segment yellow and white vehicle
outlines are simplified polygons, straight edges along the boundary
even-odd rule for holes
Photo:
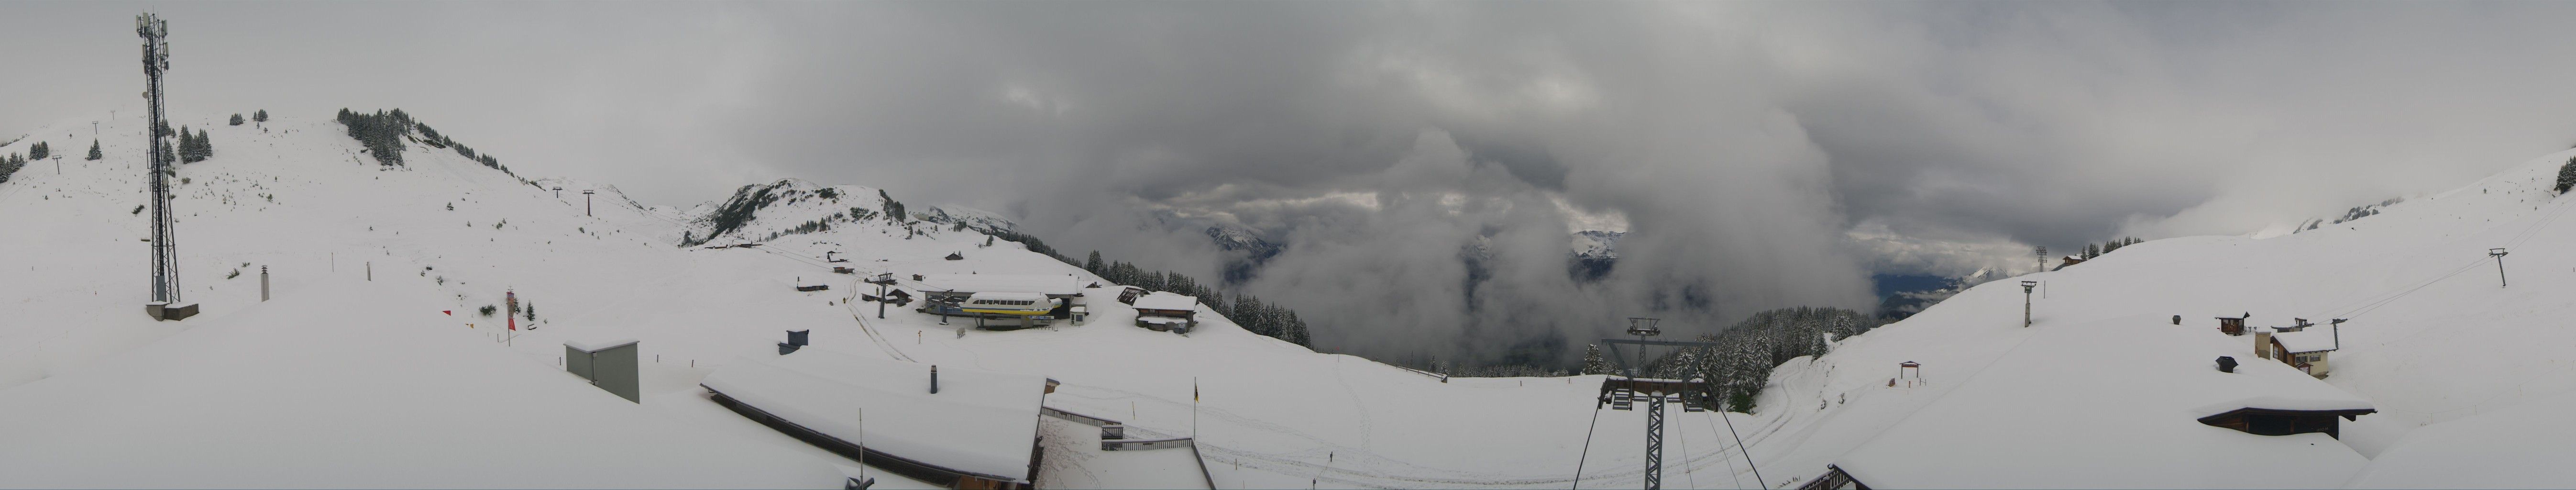
[[[960,305],[961,310],[968,313],[1023,316],[1046,315],[1058,307],[1061,300],[1052,299],[1041,293],[976,293],[970,296],[967,301]]]

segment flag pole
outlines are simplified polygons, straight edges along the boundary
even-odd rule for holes
[[[1198,405],[1200,396],[1197,377],[1193,376],[1193,406],[1192,429],[1191,433],[1193,440],[1195,440],[1197,427],[1196,423],[1198,418]]]

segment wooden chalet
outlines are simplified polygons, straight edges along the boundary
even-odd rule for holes
[[[2281,327],[2257,330],[2255,342],[2256,357],[2277,360],[2318,378],[2326,377],[2330,370],[2329,355],[2339,349],[2339,333],[2334,326],[2325,331],[2306,330],[2304,324],[2291,327]]]
[[[1136,326],[1157,331],[1169,331],[1185,334],[1194,329],[1197,323],[1195,316],[1198,305],[1197,298],[1168,292],[1154,292],[1137,298],[1132,303],[1137,312]]]

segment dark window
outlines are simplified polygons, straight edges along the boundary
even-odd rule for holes
[[[2247,432],[2258,435],[2288,435],[2296,433],[2296,425],[2293,417],[2281,415],[2261,414],[2247,414],[2246,418],[2248,426]]]

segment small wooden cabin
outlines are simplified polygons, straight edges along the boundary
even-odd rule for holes
[[[2233,336],[2240,336],[2246,334],[2245,323],[2245,319],[2251,315],[2245,315],[2237,317],[2216,317],[2219,323],[2218,330],[2225,334]]]

